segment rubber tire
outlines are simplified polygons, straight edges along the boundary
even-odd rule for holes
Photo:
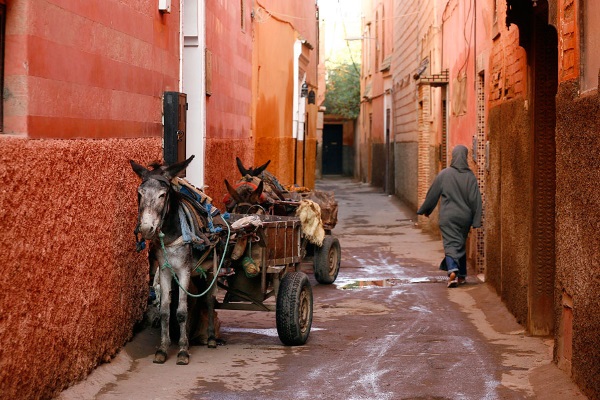
[[[305,344],[309,336],[312,323],[313,311],[313,297],[312,290],[307,275],[302,272],[290,272],[281,281],[276,301],[276,321],[278,336],[283,344],[289,346],[295,346]]]
[[[341,248],[338,239],[328,234],[324,239],[321,247],[315,247],[315,252],[313,262],[315,280],[322,284],[332,284],[336,279],[339,272],[341,260]]]

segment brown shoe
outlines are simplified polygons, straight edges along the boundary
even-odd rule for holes
[[[456,277],[456,273],[452,271],[448,277],[448,283],[447,287],[449,288],[453,288],[458,286],[458,281]]]

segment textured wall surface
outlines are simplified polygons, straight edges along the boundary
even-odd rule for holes
[[[519,323],[526,325],[527,321],[528,277],[528,270],[530,263],[531,230],[532,210],[532,168],[531,164],[532,144],[530,129],[530,116],[523,98],[508,101],[491,109],[489,115],[490,149],[494,150],[490,156],[490,173],[488,177],[489,187],[486,192],[486,233],[487,237],[486,246],[487,269],[486,274],[488,278],[517,319]]]
[[[287,185],[294,183],[294,149],[296,145],[296,140],[290,137],[282,138],[267,138],[257,138],[255,148],[255,166],[261,165],[271,159],[268,170],[277,177],[280,182]]]
[[[252,139],[238,140],[213,139],[207,138],[206,143],[206,153],[205,176],[206,194],[212,198],[214,203],[221,211],[226,211],[222,200],[227,191],[223,180],[227,179],[230,184],[239,180],[241,176],[236,163],[235,156],[239,157],[246,168],[255,167],[259,166],[253,162],[253,143]]]
[[[32,140],[2,137],[0,157],[0,252],[2,256],[0,280],[0,399],[24,399],[49,398],[71,383],[86,376],[98,363],[109,360],[131,336],[134,324],[141,319],[147,299],[147,266],[146,253],[136,254],[132,232],[136,224],[136,190],[139,180],[128,163],[129,158],[145,164],[162,156],[160,139],[100,140]]]
[[[600,235],[600,194],[597,188],[600,177],[600,100],[597,92],[585,97],[578,97],[578,86],[575,81],[561,84],[557,98],[557,107],[556,212],[556,255],[557,291],[572,297],[573,316],[572,329],[572,375],[574,380],[591,399],[600,398],[600,315],[598,311],[598,301],[600,290]],[[557,340],[561,340],[563,332],[557,331]]]
[[[417,198],[417,171],[418,147],[416,142],[396,142],[394,146],[395,170],[395,188],[397,197],[416,210],[419,206]]]

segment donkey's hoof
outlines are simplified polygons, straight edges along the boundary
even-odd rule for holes
[[[177,365],[188,365],[189,363],[189,353],[186,351],[181,350],[177,355]]]
[[[210,348],[216,348],[217,346],[217,340],[214,338],[209,338],[207,341],[207,347]]]
[[[166,362],[167,356],[166,352],[165,352],[161,350],[157,350],[154,357],[153,363],[162,364]]]

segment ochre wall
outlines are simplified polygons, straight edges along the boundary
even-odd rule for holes
[[[299,33],[300,37],[308,42],[314,49],[308,53],[309,65],[307,72],[307,81],[309,86],[318,87],[317,81],[318,45],[318,22],[316,14],[317,10],[315,2],[311,1],[292,1],[270,0],[258,0],[254,3],[259,7],[264,7],[273,18],[282,21],[287,24]],[[258,20],[258,25],[265,21]],[[268,50],[277,52],[273,48]]]
[[[161,157],[161,139],[57,140],[34,140],[0,137],[0,221],[0,244],[3,266],[0,270],[0,336],[2,340],[0,351],[0,397],[4,399],[51,398],[68,385],[84,377],[100,362],[110,360],[132,335],[132,326],[141,319],[146,304],[148,282],[148,268],[146,252],[136,253],[133,231],[137,222],[136,190],[139,180],[130,168],[129,159],[145,164]]]
[[[253,56],[253,104],[254,110],[252,123],[255,142],[254,165],[260,165],[271,159],[269,170],[283,183],[294,183],[294,151],[295,141],[292,137],[293,111],[293,49],[296,38],[294,30],[289,24],[273,19],[269,19],[263,23],[254,23],[255,46]]]
[[[154,1],[125,2],[118,0],[103,0],[101,7],[95,2],[84,2],[77,0],[14,0],[7,3],[4,98],[4,132],[38,138],[96,138],[158,136],[162,135],[161,116],[163,91],[178,90],[179,54],[179,2],[173,0],[171,14],[160,14]]]

